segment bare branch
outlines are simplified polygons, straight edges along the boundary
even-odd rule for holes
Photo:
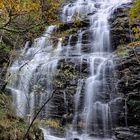
[[[27,140],[28,135],[31,128],[34,122],[35,121],[42,110],[46,105],[46,103],[47,105],[49,101],[53,98],[54,92],[54,90],[52,94],[40,108],[34,117],[29,126],[27,130],[23,139],[23,140]]]

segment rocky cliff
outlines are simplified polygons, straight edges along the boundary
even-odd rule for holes
[[[129,26],[129,21],[128,10],[131,5],[125,5],[126,8],[120,8],[116,10],[113,16],[115,20],[112,20],[111,26],[112,40],[112,45],[113,45],[115,49],[115,53],[117,57],[115,58],[116,66],[116,73],[118,77],[118,83],[117,81],[118,87],[118,93],[123,101],[123,109],[119,115],[120,119],[119,124],[122,127],[116,128],[116,133],[115,133],[118,139],[124,140],[128,139],[129,140],[138,139],[136,140],[140,139],[140,123],[139,119],[140,115],[140,67],[140,47],[139,45],[127,46],[127,43],[133,42],[134,38],[132,28],[136,26],[140,26],[140,24],[137,19],[133,25]]]

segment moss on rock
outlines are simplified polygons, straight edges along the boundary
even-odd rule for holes
[[[127,46],[125,45],[119,45],[115,51],[115,55],[116,54],[121,57],[126,56],[127,56],[129,51],[128,50]]]
[[[4,94],[5,93],[0,93],[0,140],[21,140],[23,139],[26,132],[28,128],[28,124],[21,118],[16,116],[15,113],[15,112],[12,107],[12,99],[11,97]],[[30,140],[44,140],[42,132],[39,128],[37,124],[35,123],[31,129],[30,131],[27,139]]]

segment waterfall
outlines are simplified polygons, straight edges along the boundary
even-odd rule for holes
[[[9,84],[7,88],[11,90],[13,95],[17,114],[20,116],[24,116],[28,114],[32,116],[33,116],[34,111],[36,106],[35,103],[37,99],[36,96],[39,96],[40,100],[38,106],[38,108],[40,103],[41,105],[44,99],[51,93],[53,86],[52,88],[51,82],[53,79],[53,75],[54,75],[58,60],[57,58],[61,49],[61,41],[58,42],[58,44],[57,49],[53,49],[52,44],[52,42],[48,39],[51,37],[50,35],[53,31],[55,28],[55,26],[50,26],[41,38],[37,38],[33,43],[32,46],[30,46],[26,47],[19,59],[16,60],[11,67],[10,70],[12,74],[13,75]],[[36,82],[45,82],[43,78],[45,75],[46,77],[46,88],[47,90],[41,88],[42,87],[37,87]],[[30,86],[33,86],[34,91],[29,91],[31,90]],[[42,90],[39,95],[37,95],[38,90]],[[43,93],[43,90],[45,90],[46,94]]]
[[[72,123],[73,126],[68,130],[66,128],[67,134],[65,138],[58,138],[54,136],[51,136],[51,132],[47,133],[47,129],[42,128],[46,140],[72,139],[76,138],[82,140],[108,140],[112,138],[112,128],[114,124],[111,111],[111,101],[117,99],[116,90],[114,84],[112,80],[114,76],[113,75],[114,64],[113,64],[111,44],[110,37],[110,26],[108,20],[113,13],[115,9],[124,4],[132,1],[130,0],[77,0],[76,2],[70,3],[63,7],[62,16],[62,21],[65,23],[71,23],[77,20],[83,21],[84,20],[88,20],[90,26],[85,29],[78,29],[77,41],[73,48],[71,42],[73,35],[70,35],[67,40],[67,44],[65,45],[62,44],[61,37],[59,40],[56,48],[53,47],[53,42],[50,35],[54,32],[57,27],[55,26],[49,26],[43,36],[34,40],[33,44],[31,46],[28,42],[25,48],[22,52],[20,56],[11,66],[10,71],[13,75],[7,87],[12,92],[16,109],[17,114],[23,117],[29,115],[33,117],[35,112],[41,105],[52,93],[54,89],[53,84],[59,63],[63,58],[67,63],[67,59],[73,60],[75,64],[79,62],[80,64],[80,69],[82,69],[82,64],[86,61],[88,69],[88,74],[85,79],[81,78],[78,81],[76,91],[74,97],[74,101],[75,105],[74,110],[74,115]],[[42,111],[40,115],[42,117],[46,117],[49,113],[50,104],[48,104]],[[64,104],[68,105],[67,100],[67,96],[65,92],[63,92]],[[88,38],[86,39],[86,43],[83,43],[83,36],[88,32]],[[79,133],[79,125],[81,129]]]

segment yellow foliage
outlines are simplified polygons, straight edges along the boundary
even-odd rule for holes
[[[136,39],[140,39],[140,27],[138,26],[133,28],[134,35]]]
[[[56,119],[50,119],[46,120],[46,123],[49,127],[58,128],[60,127],[60,121]]]
[[[48,8],[45,14],[46,14],[46,18],[48,19],[50,23],[56,22],[59,22],[57,24],[60,22],[57,21],[57,17],[58,13],[57,13],[59,8],[64,0],[47,0],[48,4],[47,8]]]
[[[40,6],[40,3],[36,1],[32,0],[25,1],[23,0],[0,0],[0,6],[1,12],[4,12],[10,10],[15,13],[20,12],[29,12],[39,10]]]
[[[35,20],[40,21],[42,20],[47,21],[48,24],[52,23],[52,21],[54,25],[55,23],[53,22],[57,22],[58,18],[58,13],[57,13],[59,8],[62,3],[63,0],[49,0],[43,1],[46,3],[41,3],[41,0],[0,0],[0,23],[4,24],[7,21],[12,17],[13,18],[25,15],[29,15],[33,18],[35,18]]]
[[[2,24],[2,25],[6,23],[8,22],[6,21],[10,21],[10,22],[17,18],[17,17],[25,15],[25,14],[32,15],[32,17],[36,17],[37,18],[39,14],[40,16],[40,3],[38,1],[30,0],[0,0],[0,24]]]
[[[130,25],[132,25],[136,22],[134,21],[140,18],[140,0],[134,0],[133,4],[129,11],[129,15],[130,19],[129,21]],[[134,33],[134,36],[137,40],[140,39],[140,27],[136,26],[138,27],[135,27],[132,29]]]

